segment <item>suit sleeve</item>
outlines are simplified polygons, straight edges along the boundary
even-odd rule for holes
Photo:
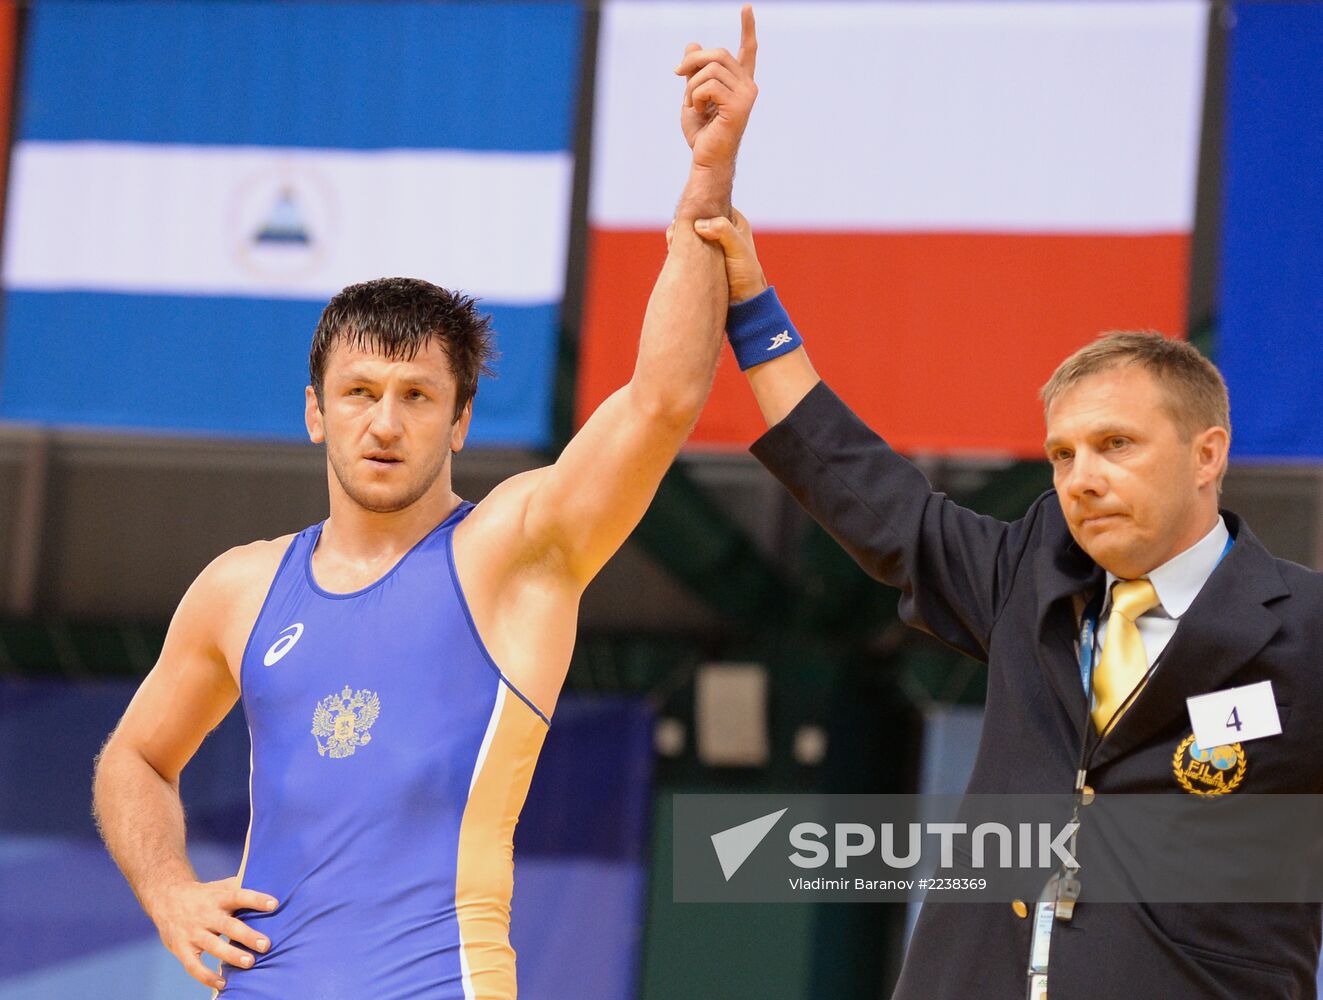
[[[901,589],[901,618],[977,659],[986,660],[991,631],[1023,548],[1024,522],[1007,523],[966,510],[933,489],[923,473],[859,420],[825,383],[819,383],[784,419],[754,443],[750,451],[776,476],[814,519],[875,579]]]

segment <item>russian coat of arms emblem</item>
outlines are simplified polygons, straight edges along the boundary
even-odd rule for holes
[[[353,691],[347,684],[340,694],[332,694],[321,700],[315,708],[311,733],[315,737],[319,755],[335,758],[343,758],[354,754],[358,747],[365,745],[371,741],[370,729],[377,720],[380,710],[380,699],[376,693],[363,689]]]

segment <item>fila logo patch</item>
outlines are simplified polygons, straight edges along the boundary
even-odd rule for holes
[[[289,652],[300,638],[304,630],[304,625],[300,623],[295,623],[282,631],[277,639],[266,652],[263,659],[264,665],[271,666],[275,664]]]

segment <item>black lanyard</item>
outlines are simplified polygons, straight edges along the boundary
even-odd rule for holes
[[[1100,654],[1097,642],[1099,619],[1106,595],[1106,590],[1090,602],[1082,616],[1079,653],[1080,673],[1085,695],[1085,711],[1081,731],[1081,742],[1074,787],[1072,814],[1068,825],[1075,826],[1067,854],[1076,858],[1080,809],[1086,803],[1086,778],[1093,753],[1118,721],[1129,709],[1162,661],[1169,646],[1165,646],[1095,738],[1092,715],[1093,673]],[[1068,866],[1063,863],[1046,883],[1033,912],[1034,923],[1028,970],[1028,999],[1035,1000],[1046,997],[1052,927],[1056,921],[1070,922],[1081,891],[1078,866]],[[1218,565],[1231,549],[1234,539],[1229,536],[1218,560]]]

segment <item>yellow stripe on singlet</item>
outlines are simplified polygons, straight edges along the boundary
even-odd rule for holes
[[[236,878],[238,888],[242,888],[245,872],[249,857],[253,820],[252,793],[251,789],[252,777],[252,770],[251,729],[250,731],[250,776],[249,787],[250,809],[250,820],[245,838],[245,842]],[[213,990],[210,1000],[219,1000],[220,990]],[[221,969],[222,978],[224,966],[222,962]]]
[[[461,947],[460,954],[466,1000],[513,1000],[516,996],[515,953],[509,942],[510,905],[513,889],[513,834],[547,730],[547,722],[504,683],[499,681],[497,699],[475,769],[460,829],[456,877],[456,903]]]

